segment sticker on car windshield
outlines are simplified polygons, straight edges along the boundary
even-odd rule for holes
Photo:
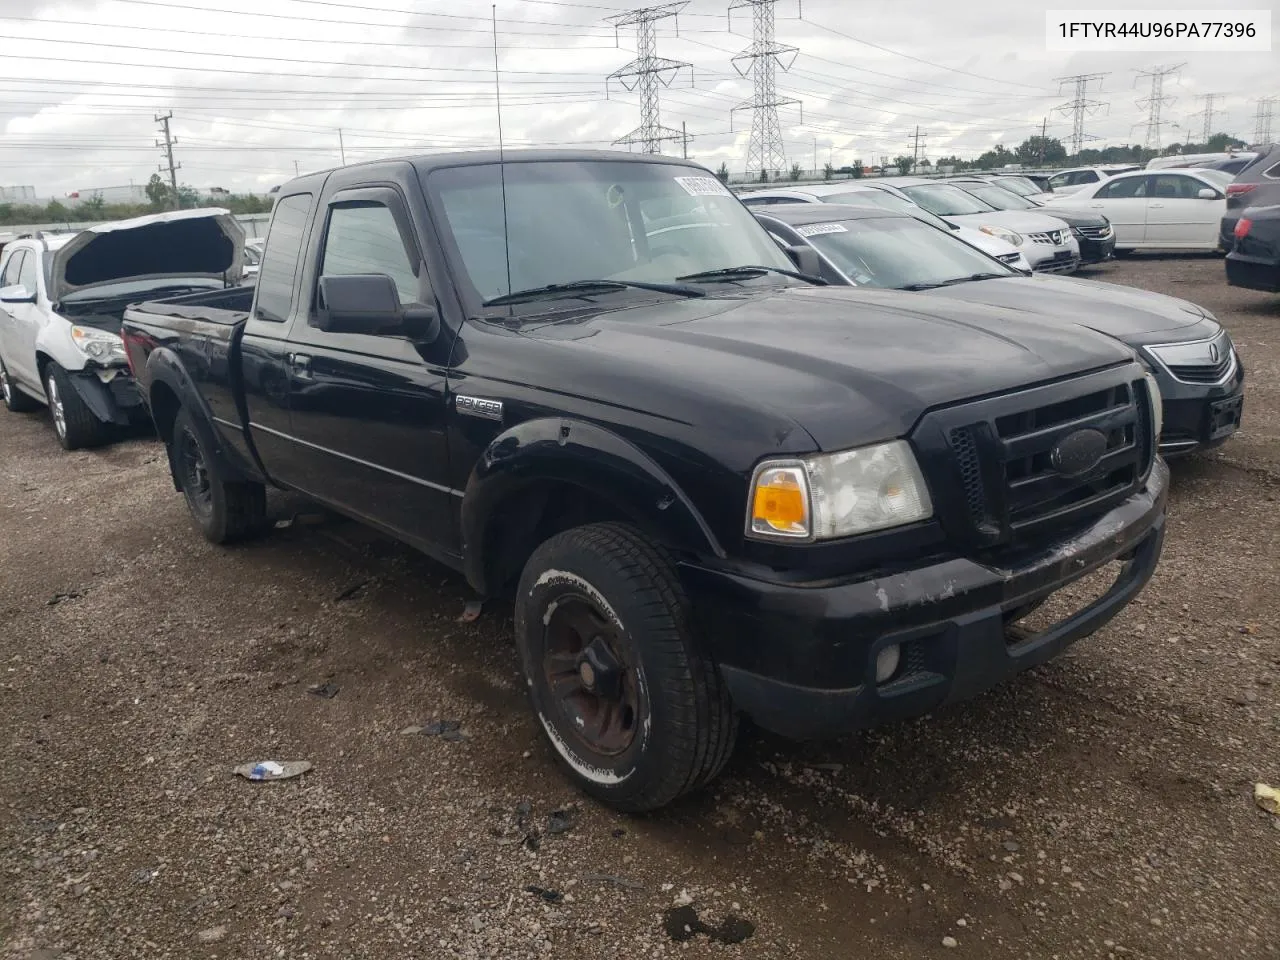
[[[810,237],[825,234],[848,232],[847,228],[842,223],[826,223],[822,224],[813,224],[797,227],[795,232],[804,237]]]
[[[731,191],[716,177],[675,177],[675,181],[691,196],[732,196]]]

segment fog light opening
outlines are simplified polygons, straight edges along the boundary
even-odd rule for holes
[[[877,684],[883,684],[887,682],[897,673],[901,660],[901,644],[893,644],[882,649],[877,653],[875,667]]]

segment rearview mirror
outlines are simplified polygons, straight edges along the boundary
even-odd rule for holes
[[[1199,199],[1212,200],[1218,199],[1220,195],[1213,189],[1208,187],[1199,189],[1198,195]]]
[[[434,340],[439,330],[439,318],[433,308],[420,304],[401,305],[398,288],[390,276],[371,274],[321,277],[320,286],[321,304],[315,325],[326,332],[377,335],[402,335],[417,340]]]
[[[787,252],[799,272],[814,277],[822,277],[822,263],[819,254],[813,247],[806,245],[795,245],[787,248]]]
[[[0,302],[7,303],[34,303],[36,300],[36,295],[28,291],[24,285],[19,284],[3,288],[0,288]]]

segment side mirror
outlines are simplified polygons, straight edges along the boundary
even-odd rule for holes
[[[1217,191],[1207,187],[1205,188],[1201,188],[1198,192],[1198,199],[1211,200],[1219,199],[1220,196]]]
[[[795,245],[787,248],[787,253],[799,272],[814,277],[822,277],[822,263],[820,255],[813,247],[806,245]]]
[[[320,292],[323,305],[318,311],[317,326],[326,332],[377,335],[401,335],[423,340],[434,340],[439,330],[439,319],[433,308],[418,304],[402,306],[396,285],[389,276],[377,274],[321,277]]]
[[[13,304],[26,303],[32,303],[36,302],[36,295],[28,291],[24,285],[19,284],[0,289],[0,302]]]

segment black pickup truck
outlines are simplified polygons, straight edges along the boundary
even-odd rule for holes
[[[280,190],[256,287],[133,305],[124,324],[127,355],[168,453],[173,479],[207,538],[222,543],[264,530],[265,484],[298,491],[390,534],[460,571],[479,594],[514,598],[517,643],[538,720],[567,771],[586,791],[624,810],[654,809],[713,779],[731,755],[741,713],[783,736],[816,737],[933,710],[1048,659],[1111,619],[1149,580],[1162,548],[1168,470],[1154,448],[1158,389],[1129,349],[1108,337],[982,305],[823,285],[804,250],[783,250],[718,180],[696,165],[666,158],[577,151],[452,154],[350,167],[298,178]],[[1114,561],[1114,582],[1056,622],[1029,629],[1027,615],[1054,592]]]

